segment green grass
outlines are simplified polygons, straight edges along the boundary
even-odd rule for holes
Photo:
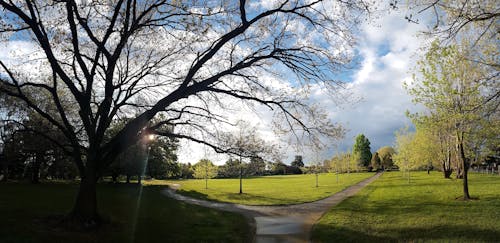
[[[249,241],[251,232],[242,216],[230,213],[222,212],[178,202],[161,195],[162,186],[146,186],[141,188],[135,185],[99,185],[98,190],[99,205],[101,214],[107,222],[99,230],[90,232],[66,232],[54,226],[56,219],[68,212],[72,205],[77,187],[75,184],[43,184],[37,185],[10,183],[0,183],[0,242],[118,242],[122,243],[131,242],[240,242]]]
[[[245,178],[243,180],[243,194],[239,194],[239,179],[212,179],[208,181],[208,189],[205,189],[205,180],[182,180],[168,181],[165,183],[174,184],[180,184],[181,186],[179,193],[189,196],[209,200],[227,202],[250,205],[274,205],[295,204],[314,201],[325,198],[375,174],[373,173],[360,173],[340,174],[338,183],[335,173],[319,174],[319,187],[315,187],[315,174],[299,175],[272,176]],[[155,183],[162,183],[157,181]]]
[[[313,229],[313,241],[318,242],[481,242],[498,242],[500,238],[500,176],[469,173],[469,188],[471,196],[478,200],[464,201],[455,199],[462,196],[462,180],[443,179],[439,172],[431,172],[431,176],[424,172],[412,173],[412,180],[410,184],[402,177],[400,172],[386,172],[383,176],[365,188],[356,195],[344,201],[332,209],[319,220]]]

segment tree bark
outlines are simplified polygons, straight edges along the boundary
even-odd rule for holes
[[[97,182],[96,169],[91,167],[87,167],[84,175],[81,179],[80,185],[76,199],[73,208],[69,214],[66,218],[66,221],[76,224],[77,227],[81,227],[84,229],[94,229],[100,226],[101,220],[97,210],[97,201],[96,190]]]
[[[244,193],[242,191],[242,177],[243,171],[242,164],[241,155],[240,158],[240,162],[239,160],[240,165],[239,178],[239,194],[240,194]]]
[[[448,148],[447,154],[445,159],[442,163],[444,178],[447,179],[451,179],[451,175],[453,171],[451,165],[451,151],[449,147]]]
[[[464,194],[462,199],[467,200],[471,199],[468,188],[468,179],[467,174],[468,170],[467,159],[466,159],[464,150],[463,145],[463,136],[464,136],[463,132],[457,132],[457,154],[459,158],[460,166],[462,170],[463,186],[463,192]]]
[[[31,173],[31,183],[34,184],[39,184],[40,168],[43,158],[43,154],[41,153],[36,153],[35,159],[32,166]]]

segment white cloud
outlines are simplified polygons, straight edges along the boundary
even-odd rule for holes
[[[329,115],[333,122],[340,122],[350,130],[338,146],[338,151],[344,151],[350,149],[357,134],[364,133],[371,141],[371,147],[373,151],[385,145],[393,146],[394,131],[411,124],[404,111],[417,109],[412,103],[411,98],[402,87],[403,82],[411,78],[410,71],[420,56],[419,49],[425,41],[422,36],[417,36],[426,26],[407,22],[404,18],[404,13],[400,11],[394,11],[389,14],[384,14],[373,22],[364,24],[359,34],[357,50],[360,65],[353,74],[348,86],[352,97],[363,97],[360,103],[338,104],[346,94],[333,94],[337,97],[331,97],[319,86],[312,87],[312,99],[326,107]],[[332,145],[329,150],[317,155],[310,151],[296,151],[290,147],[285,149],[286,156],[284,162],[289,164],[295,153],[303,154],[305,163],[330,158],[337,149]],[[243,112],[241,116],[246,119],[260,120],[260,129],[266,137],[273,136],[268,126],[271,119],[271,114],[264,113],[262,117],[256,117],[252,114]],[[195,153],[189,152],[189,156],[181,156],[186,153],[182,152],[180,157],[192,162],[197,161]],[[224,158],[220,156],[213,156],[213,160]],[[205,151],[200,148],[191,150]],[[219,160],[219,164],[225,162]]]
[[[373,151],[385,145],[393,145],[394,131],[411,123],[405,115],[405,111],[415,109],[410,97],[402,87],[403,82],[411,77],[411,70],[420,56],[419,49],[425,39],[417,34],[425,28],[425,26],[407,22],[402,12],[395,11],[385,15],[371,23],[364,24],[361,29],[358,48],[358,52],[362,59],[360,66],[353,76],[350,86],[355,95],[362,97],[362,101],[349,107],[335,107],[331,109],[332,119],[345,123],[350,131],[340,145],[340,150],[351,149],[355,135],[363,132],[371,141],[371,147]]]

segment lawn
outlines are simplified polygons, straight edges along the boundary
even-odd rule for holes
[[[498,242],[500,238],[500,176],[477,174],[470,173],[469,188],[472,197],[478,200],[466,201],[455,199],[462,196],[462,181],[454,179],[443,179],[439,172],[431,172],[431,176],[424,172],[412,173],[412,179],[410,185],[400,172],[386,172],[383,176],[365,188],[356,195],[344,201],[332,209],[319,220],[313,229],[313,241],[318,242],[419,242]]]
[[[182,180],[166,181],[165,183],[181,185],[179,192],[184,195],[209,200],[227,202],[250,205],[276,205],[295,204],[314,201],[327,197],[369,177],[374,175],[374,173],[361,173],[339,174],[337,183],[337,177],[335,173],[319,174],[318,181],[320,186],[316,187],[314,174],[298,175],[272,176],[245,178],[243,180],[243,194],[239,194],[239,179],[212,179],[208,181],[208,189],[205,189],[205,180]],[[155,181],[151,183],[164,183],[160,181]]]
[[[42,184],[36,185],[12,183],[0,183],[0,242],[122,242],[240,242],[250,241],[251,233],[245,220],[242,216],[191,205],[175,201],[164,196],[160,192],[165,186],[148,186],[140,187],[136,185],[99,185],[98,192],[98,198],[101,213],[108,223],[104,224],[99,231],[85,232],[65,232],[54,226],[57,218],[69,211],[78,185],[72,184]]]

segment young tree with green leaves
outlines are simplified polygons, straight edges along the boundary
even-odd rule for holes
[[[395,165],[397,165],[403,173],[403,178],[406,174],[409,184],[411,180],[411,176],[410,171],[418,167],[419,165],[414,153],[413,145],[415,134],[408,131],[407,127],[400,130],[395,133],[396,140],[395,144],[396,152],[392,157]]]
[[[205,189],[208,189],[208,179],[215,178],[217,175],[218,167],[212,163],[213,162],[207,159],[201,159],[200,161],[193,166],[194,172],[193,176],[198,179],[204,179],[205,181]]]
[[[472,159],[471,155],[472,148],[479,147],[485,141],[478,139],[481,130],[499,122],[495,115],[498,111],[498,106],[493,102],[489,102],[490,92],[496,91],[487,89],[490,72],[484,66],[472,61],[474,58],[467,58],[471,54],[466,48],[469,44],[464,40],[465,45],[441,47],[438,41],[433,42],[424,58],[418,62],[419,74],[414,76],[415,83],[407,87],[408,91],[414,98],[414,102],[423,105],[427,108],[426,112],[412,115],[415,120],[428,126],[434,126],[446,131],[449,127],[450,135],[453,139],[458,167],[457,173],[463,180],[463,198],[466,200],[470,199],[467,174]]]

